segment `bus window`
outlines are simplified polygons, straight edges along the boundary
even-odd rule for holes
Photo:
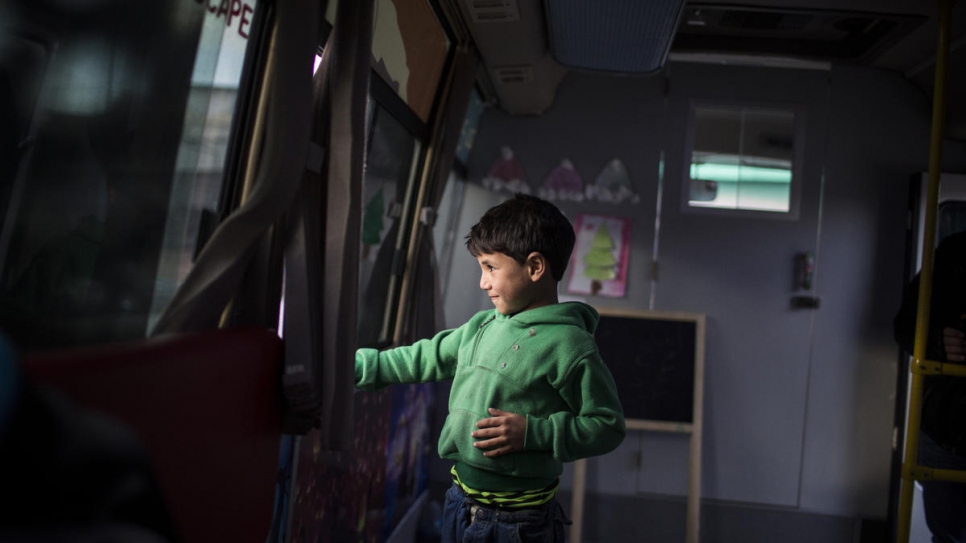
[[[29,351],[145,337],[151,311],[159,308],[189,266],[202,208],[210,207],[220,190],[221,164],[241,60],[238,51],[253,27],[255,1],[238,2],[238,13],[224,13],[197,2],[37,3],[24,0],[6,3],[0,26],[0,93],[16,93],[15,101],[3,100],[4,114],[16,117],[13,138],[18,140],[14,167],[5,159],[0,191],[0,327],[22,350]],[[5,156],[10,151],[4,134]]]
[[[376,0],[374,4],[374,25],[372,47],[374,73],[389,85],[394,91],[418,117],[424,123],[428,123],[451,44],[442,24],[430,2],[422,1],[401,3],[388,0]],[[406,10],[399,10],[396,5],[406,6]]]
[[[4,55],[0,55],[0,210],[4,210],[4,218],[12,198],[19,196],[14,191],[14,179],[23,154],[24,145],[29,136],[29,129],[40,90],[44,72],[49,61],[50,51],[41,41],[25,36],[12,36],[7,39]]]
[[[465,170],[469,157],[478,129],[478,124],[486,105],[483,100],[478,90],[474,88],[471,92],[459,138],[455,154],[456,167]]]
[[[360,296],[358,339],[361,346],[382,345],[390,340],[392,320],[398,298],[398,271],[392,269],[397,258],[397,249],[404,246],[400,237],[408,234],[404,214],[410,186],[415,178],[416,157],[420,151],[419,141],[392,115],[375,101],[370,101],[370,139],[364,177],[363,194],[363,213],[361,233]]]
[[[457,231],[459,220],[459,211],[462,205],[464,187],[466,180],[467,165],[477,132],[479,122],[486,105],[478,91],[475,87],[470,93],[462,126],[454,155],[454,163],[440,201],[437,220],[433,228],[440,289],[442,299],[446,298],[447,279],[454,253],[462,247],[466,232]]]
[[[690,114],[689,168],[684,185],[684,201],[688,210],[705,209],[730,210],[734,212],[762,212],[774,215],[797,215],[797,179],[795,173],[800,161],[795,161],[796,149],[802,147],[796,140],[796,112],[789,109],[697,104],[692,107]]]
[[[459,212],[462,203],[464,187],[466,181],[464,176],[454,169],[446,182],[446,186],[440,201],[436,222],[433,228],[434,246],[438,272],[438,283],[440,287],[440,297],[445,300],[448,275],[455,253],[460,255],[466,233],[457,231],[459,220]]]
[[[187,274],[198,251],[200,241],[215,226],[225,169],[225,160],[228,148],[230,131],[248,39],[224,19],[209,15],[205,19],[195,60],[170,198],[149,323],[149,328],[160,315]]]

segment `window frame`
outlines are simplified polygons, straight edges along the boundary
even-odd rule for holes
[[[409,176],[406,182],[406,189],[402,195],[400,215],[393,220],[398,220],[398,228],[395,239],[384,239],[382,243],[393,243],[393,257],[390,263],[389,283],[386,287],[386,300],[381,312],[374,311],[372,316],[378,316],[382,322],[378,339],[372,344],[364,344],[360,343],[359,347],[386,348],[394,343],[393,333],[399,308],[403,302],[401,294],[401,284],[405,272],[404,259],[411,243],[410,234],[412,222],[415,218],[415,201],[422,178],[422,168],[427,146],[423,133],[428,132],[428,127],[421,127],[421,121],[393,90],[381,81],[388,93],[376,93],[371,90],[380,84],[374,84],[379,77],[373,70],[370,74],[370,110],[367,120],[367,143],[365,157],[367,164],[372,147],[371,142],[377,117],[383,114],[393,117],[399,124],[413,139],[413,153],[409,167]],[[360,298],[367,285],[360,284]]]
[[[383,309],[382,327],[377,345],[366,345],[378,348],[389,347],[399,340],[398,336],[400,319],[404,318],[401,312],[411,301],[412,293],[406,290],[406,276],[413,263],[410,259],[417,239],[414,228],[415,223],[419,220],[417,207],[426,182],[427,157],[435,150],[434,129],[439,123],[445,92],[454,64],[458,47],[458,40],[437,0],[426,0],[450,43],[448,48],[427,121],[423,122],[419,116],[379,74],[375,69],[371,69],[369,95],[371,101],[397,120],[414,138],[415,150],[410,170],[410,176],[404,196],[395,246],[386,305]],[[368,128],[367,139],[371,134],[371,124]],[[368,161],[369,146],[367,145],[366,156]]]
[[[798,221],[800,215],[802,186],[804,178],[804,154],[807,118],[807,109],[804,104],[787,102],[767,102],[740,100],[723,100],[692,97],[687,100],[686,128],[680,180],[681,184],[681,198],[680,209],[681,213],[708,216]],[[791,169],[792,176],[789,192],[789,211],[775,211],[752,209],[694,206],[690,204],[691,166],[696,128],[695,123],[696,111],[701,108],[729,109],[737,112],[750,111],[780,111],[792,113],[794,117],[793,134],[792,164]]]

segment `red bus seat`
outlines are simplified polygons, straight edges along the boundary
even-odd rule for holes
[[[272,331],[256,328],[241,328],[150,339],[136,342],[31,355],[23,362],[26,373],[35,382],[56,388],[82,406],[113,416],[132,428],[144,444],[175,527],[184,543],[241,542],[263,543],[271,526],[281,432],[280,371],[283,353],[282,341]]]

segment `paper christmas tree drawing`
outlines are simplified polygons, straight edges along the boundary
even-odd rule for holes
[[[622,297],[626,294],[628,260],[630,260],[629,247],[629,240],[632,224],[630,219],[612,216],[577,214],[574,222],[577,238],[571,261],[572,266],[567,288],[569,293],[609,297]]]
[[[592,280],[591,291],[595,294],[600,290],[602,281],[613,280],[616,276],[616,270],[617,260],[613,254],[614,242],[607,228],[606,222],[601,222],[595,233],[589,249],[583,258],[584,268],[583,272],[584,276]]]

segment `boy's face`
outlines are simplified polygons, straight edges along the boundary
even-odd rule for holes
[[[521,264],[511,257],[501,253],[480,254],[477,259],[481,268],[480,288],[486,292],[500,314],[511,315],[543,305],[542,300],[537,294],[531,272],[531,268],[527,263]]]

